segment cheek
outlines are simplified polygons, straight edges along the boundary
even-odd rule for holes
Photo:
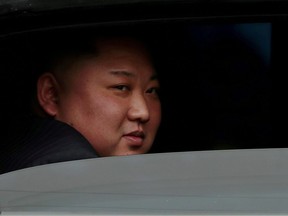
[[[125,110],[126,105],[127,103],[116,98],[112,97],[108,95],[108,96],[103,95],[99,95],[90,100],[90,104],[96,108],[96,107],[104,112],[110,112],[112,113],[117,112],[121,112],[121,110]]]
[[[96,97],[90,100],[86,107],[88,113],[86,113],[88,117],[88,118],[96,120],[103,123],[103,125],[105,125],[109,124],[116,125],[121,123],[125,117],[127,112],[127,105],[124,101],[118,100],[112,97],[107,96],[107,97],[98,95],[100,96]],[[97,125],[98,127],[102,125]]]

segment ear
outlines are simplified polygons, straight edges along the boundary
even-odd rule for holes
[[[58,83],[55,77],[52,73],[45,73],[39,77],[37,84],[37,96],[39,103],[42,108],[47,114],[51,116],[55,116],[57,114],[58,110],[58,96],[59,90]]]

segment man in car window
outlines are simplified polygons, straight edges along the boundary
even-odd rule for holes
[[[136,39],[123,36],[94,37],[90,36],[79,43],[79,37],[60,37],[49,38],[52,42],[49,46],[49,55],[54,56],[49,59],[47,66],[37,78],[37,90],[36,99],[33,108],[36,114],[24,137],[9,149],[9,156],[4,165],[4,172],[33,166],[57,162],[99,157],[141,154],[148,152],[154,141],[161,119],[161,105],[158,93],[159,83],[149,55],[145,45]]]

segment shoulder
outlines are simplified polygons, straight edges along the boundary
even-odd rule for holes
[[[88,141],[74,128],[67,124],[53,119],[45,118],[37,118],[32,119],[24,135],[16,140],[7,151],[5,156],[6,160],[3,160],[3,168],[4,172],[30,167],[34,166],[67,161],[85,159],[98,157],[95,151]]]

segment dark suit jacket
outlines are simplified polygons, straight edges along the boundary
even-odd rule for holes
[[[98,156],[88,141],[76,130],[68,124],[49,118],[41,118],[35,117],[26,128],[24,135],[16,139],[4,149],[2,149],[0,161],[2,163],[0,173],[4,173],[29,167],[53,163],[60,162],[83,159],[94,158]]]

